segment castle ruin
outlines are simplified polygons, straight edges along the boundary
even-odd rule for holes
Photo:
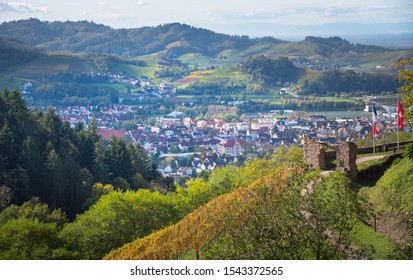
[[[357,145],[352,142],[346,142],[342,141],[337,144],[331,144],[322,142],[318,140],[312,138],[305,134],[303,137],[302,143],[304,147],[304,159],[307,164],[316,169],[326,169],[325,156],[326,149],[329,148],[335,151],[336,155],[336,170],[339,170],[347,172],[352,180],[357,180],[357,167],[356,163],[357,153]]]

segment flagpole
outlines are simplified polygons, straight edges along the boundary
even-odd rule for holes
[[[374,130],[375,120],[373,116],[372,117],[372,134],[373,140],[372,138],[373,142],[373,154],[375,154],[375,134]],[[374,105],[372,102],[372,115],[374,115]]]
[[[374,127],[372,132],[373,142],[373,154],[375,154],[375,140]]]
[[[399,105],[397,108],[397,152],[399,149]],[[398,105],[399,103],[399,98],[398,100]]]

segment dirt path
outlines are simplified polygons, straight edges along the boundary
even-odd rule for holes
[[[357,164],[368,161],[378,159],[384,158],[387,155],[370,155],[372,156],[368,156],[357,158],[356,160],[356,164]],[[332,172],[334,172],[336,168],[335,167],[329,170],[322,171],[320,174],[325,177],[329,176]]]
[[[361,157],[356,159],[356,163],[358,163],[356,164],[361,163],[366,161],[370,161],[371,160],[384,158],[387,155],[373,155],[371,156]]]

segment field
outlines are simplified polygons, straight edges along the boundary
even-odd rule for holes
[[[211,65],[215,63],[215,61],[209,57],[201,55],[202,54],[188,53],[178,57],[179,60],[186,64],[196,66],[202,66]]]
[[[42,56],[36,59],[27,65],[19,68],[12,72],[12,75],[16,76],[25,77],[30,77],[34,78],[43,76],[46,74],[56,74],[60,72],[64,72],[68,71],[75,72],[79,72],[92,71],[97,68],[89,61],[85,61],[76,56],[72,56],[61,54],[51,54],[53,55]]]
[[[124,74],[127,76],[132,77],[138,78],[142,76],[153,77],[155,72],[160,70],[160,68],[154,66],[142,67],[130,64],[119,64],[115,66],[113,70]]]
[[[195,81],[204,82],[210,82],[222,80],[227,79],[229,84],[238,85],[246,84],[249,81],[250,77],[248,74],[244,74],[241,70],[235,67],[224,67],[222,68],[206,70],[201,70],[192,72],[192,73],[176,82],[179,84],[179,88],[185,88],[190,84]]]
[[[13,90],[19,87],[23,80],[15,79],[16,78],[11,78],[4,76],[0,76],[0,90],[2,90],[5,88],[9,88],[7,89]]]

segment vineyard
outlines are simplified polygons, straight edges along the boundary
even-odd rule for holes
[[[249,218],[247,210],[252,208],[258,203],[257,194],[259,189],[266,188],[270,188],[272,192],[276,191],[285,184],[288,179],[288,173],[286,169],[281,169],[276,173],[257,180],[247,188],[242,187],[230,193],[218,197],[205,205],[198,208],[181,221],[174,225],[131,243],[124,246],[120,249],[113,251],[105,257],[108,259],[178,259],[185,255],[189,250],[195,252],[197,259],[200,259],[202,250],[208,248],[211,244],[229,231],[239,231]]]

